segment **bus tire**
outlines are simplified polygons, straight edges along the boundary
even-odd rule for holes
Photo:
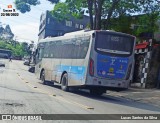
[[[64,91],[69,91],[68,82],[68,76],[66,72],[65,74],[63,74],[61,81],[61,89]]]
[[[91,88],[90,91],[90,93],[91,95],[100,96],[104,93],[105,93],[105,91],[100,89]]]
[[[41,77],[40,77],[43,84],[46,85],[47,81],[46,83],[45,76],[45,71],[43,70],[41,74]]]

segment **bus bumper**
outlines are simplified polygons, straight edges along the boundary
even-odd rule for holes
[[[88,86],[95,86],[93,87],[97,86],[105,88],[109,90],[116,90],[116,91],[120,90],[124,90],[128,88],[129,86],[130,80],[118,80],[108,79],[104,78],[106,79],[94,77],[92,77],[91,76],[87,78],[85,85]]]

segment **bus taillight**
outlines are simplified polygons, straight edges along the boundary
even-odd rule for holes
[[[90,58],[89,65],[89,73],[92,77],[94,74],[94,62],[92,58]]]

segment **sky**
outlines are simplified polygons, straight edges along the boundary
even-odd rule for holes
[[[8,16],[10,17],[4,16],[0,16],[0,22],[5,25],[3,26],[8,25],[6,24],[10,25],[10,27],[15,36],[13,37],[18,41],[22,42],[24,41],[30,43],[33,41],[36,43],[38,42],[38,34],[39,30],[40,16],[43,12],[44,14],[46,10],[52,10],[54,8],[54,4],[51,4],[49,1],[45,0],[40,0],[41,4],[36,6],[31,6],[31,11],[24,14],[20,13],[21,12],[17,10],[15,11],[19,13],[19,16]],[[16,9],[14,3],[15,0],[0,0],[0,13],[3,12],[3,9],[8,9],[7,6],[11,4],[13,9]]]

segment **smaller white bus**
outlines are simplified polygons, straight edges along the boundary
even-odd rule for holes
[[[109,89],[118,91],[122,90],[127,89],[132,78],[134,65],[134,49],[136,38],[131,35],[118,32],[110,31],[87,31],[83,30],[66,34],[63,36],[51,38],[41,39],[38,44],[38,48],[36,52],[36,67],[35,71],[37,76],[41,79],[44,84],[48,81],[56,82],[62,85],[61,86],[62,90],[67,91],[71,86],[76,87],[89,89],[92,94],[96,94],[100,95],[104,93]]]

